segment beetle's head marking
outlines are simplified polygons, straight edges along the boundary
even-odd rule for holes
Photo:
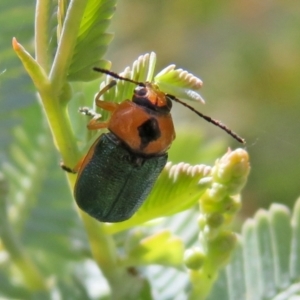
[[[152,83],[147,82],[144,84],[140,84],[135,88],[134,93],[132,99],[133,102],[137,104],[151,109],[155,111],[165,113],[169,113],[172,107],[172,102],[166,94],[160,91],[157,85]]]

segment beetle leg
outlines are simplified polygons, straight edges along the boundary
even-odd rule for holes
[[[111,88],[116,85],[116,81],[112,79],[112,81],[99,91],[95,98],[95,101],[96,105],[104,110],[111,112],[114,112],[119,105],[119,104],[111,102],[100,100],[100,97]],[[94,130],[106,128],[108,127],[108,122],[99,122],[98,120],[100,119],[101,115],[87,108],[82,108],[81,111],[85,114],[93,117],[90,121],[87,126],[89,130]]]
[[[94,111],[94,110],[87,107],[81,107],[80,109],[79,107],[79,112],[87,116],[89,116],[95,119],[99,119],[101,116],[101,115]]]
[[[85,158],[85,156],[83,156],[75,166],[74,168],[71,168],[67,166],[62,162],[60,164],[61,169],[62,169],[67,172],[69,173],[76,174],[80,168]]]
[[[61,162],[60,165],[61,169],[69,173],[76,174],[77,172],[77,171],[63,164],[65,163]]]
[[[100,97],[111,88],[116,85],[117,82],[114,80],[111,81],[111,82],[107,84],[104,88],[99,91],[95,98],[95,102],[97,106],[105,110],[112,112],[117,108],[118,104],[116,103],[100,100]]]
[[[95,130],[108,127],[107,126],[107,122],[99,122],[97,121],[101,118],[101,114],[96,113],[93,109],[89,109],[88,107],[83,107],[79,109],[79,112],[88,116],[92,117],[92,118],[89,122],[87,126],[88,129],[91,130]]]
[[[97,106],[105,110],[110,112],[114,112],[119,105],[118,103],[111,102],[105,101],[98,99],[95,100]]]
[[[105,128],[107,128],[108,124],[108,122],[101,122],[97,121],[101,118],[101,114],[96,113],[94,110],[90,109],[87,107],[82,107],[84,108],[80,108],[79,111],[80,112],[88,116],[91,116],[92,118],[87,125],[87,128],[90,130],[95,130]]]

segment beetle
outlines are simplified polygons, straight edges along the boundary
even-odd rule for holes
[[[119,222],[129,219],[139,208],[148,196],[161,172],[166,164],[168,156],[167,152],[175,138],[175,131],[171,115],[172,101],[178,102],[190,109],[203,118],[221,128],[240,142],[245,141],[220,122],[202,114],[187,104],[179,100],[175,96],[163,93],[156,84],[149,82],[140,82],[125,78],[113,72],[99,68],[94,68],[95,71],[107,74],[117,79],[131,82],[137,84],[131,100],[125,100],[120,103],[116,103],[100,100],[101,96],[117,83],[114,79],[98,93],[95,99],[95,105],[111,113],[110,119],[106,122],[100,121],[100,115],[86,108],[79,109],[81,112],[92,117],[87,127],[92,130],[107,128],[109,132],[101,135],[93,144],[83,159],[72,169],[62,165],[64,170],[78,174],[74,190],[74,197],[79,207],[93,217],[102,222]]]

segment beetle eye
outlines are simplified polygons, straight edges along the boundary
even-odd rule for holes
[[[168,110],[170,111],[172,107],[172,103],[171,99],[167,96],[166,97],[166,102]]]
[[[134,91],[136,96],[140,97],[144,97],[147,93],[147,88],[143,86],[137,86]]]

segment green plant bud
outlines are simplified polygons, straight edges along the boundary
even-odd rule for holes
[[[226,186],[222,184],[215,182],[211,185],[213,186],[207,191],[209,191],[209,195],[211,198],[213,200],[218,202],[223,200],[226,195],[227,195],[228,191]]]
[[[202,213],[211,214],[216,213],[223,214],[227,214],[231,215],[236,213],[240,209],[241,205],[241,198],[238,196],[226,196],[223,200],[219,202],[215,202],[210,200],[206,197],[204,202],[202,196],[201,199],[201,211]]]
[[[210,192],[208,189],[201,197],[200,200],[200,207],[201,213],[206,214],[216,212],[222,212],[222,202],[224,201],[218,202],[213,200],[215,199],[211,197]]]
[[[198,223],[198,227],[199,225],[200,230],[203,230],[205,226],[207,221],[205,216],[204,214],[200,214],[197,221]]]
[[[222,214],[218,213],[214,213],[207,215],[207,224],[212,228],[217,228],[221,226],[224,222],[224,216]]]
[[[223,203],[224,205],[224,211],[226,214],[231,215],[235,214],[240,210],[241,206],[241,198],[238,194],[237,196],[229,196],[225,198]]]
[[[249,158],[248,154],[245,150],[241,149],[237,149],[233,151],[229,150],[221,159],[217,161],[215,166],[212,172],[214,181],[225,184],[228,188],[228,193],[231,195],[238,194],[245,184],[250,169],[249,162]]]
[[[197,270],[201,268],[205,260],[205,256],[199,248],[193,247],[194,248],[187,249],[184,254],[184,262],[187,268],[194,270]]]
[[[210,261],[212,261],[215,266],[219,268],[227,262],[231,254],[234,249],[237,242],[237,236],[233,233],[228,231],[224,231],[217,236],[216,239],[210,240],[208,241],[207,245]]]
[[[204,228],[203,233],[203,237],[204,235],[205,240],[209,241],[213,240],[219,235],[220,229],[218,228],[214,228],[207,225]]]
[[[199,186],[206,186],[204,187],[208,186],[211,182],[212,184],[212,177],[203,177],[205,178],[201,178],[198,183]]]

